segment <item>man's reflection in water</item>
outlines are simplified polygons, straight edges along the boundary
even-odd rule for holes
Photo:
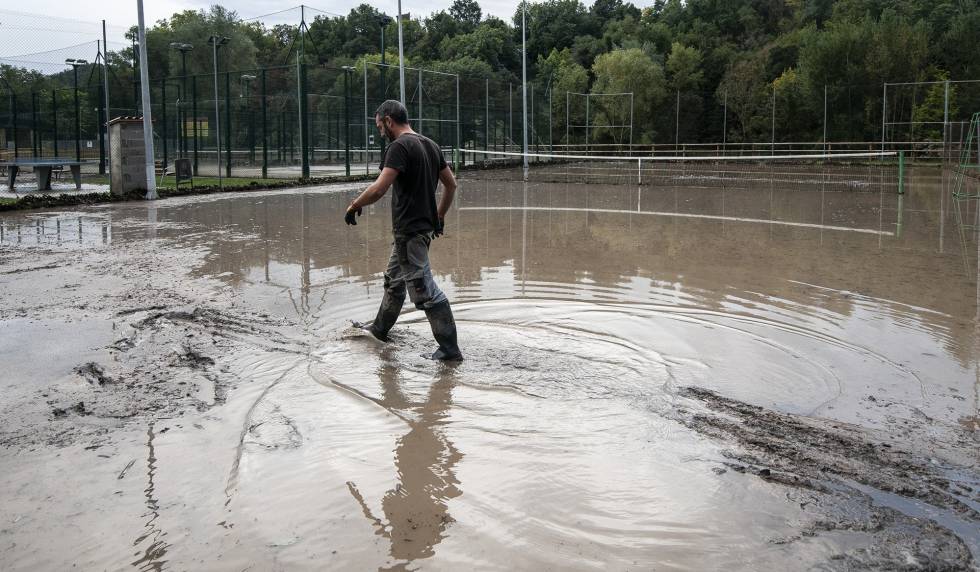
[[[432,557],[435,547],[442,539],[447,526],[452,520],[447,507],[448,500],[461,495],[454,469],[462,455],[447,438],[443,430],[452,402],[452,392],[456,382],[455,365],[441,365],[424,401],[415,402],[403,392],[399,378],[400,372],[389,351],[385,350],[382,355],[384,365],[379,372],[382,389],[381,405],[408,422],[410,430],[396,442],[395,461],[399,482],[394,489],[387,492],[382,500],[385,522],[373,516],[356,487],[349,484],[352,493],[361,505],[365,515],[378,526],[378,533],[391,540],[391,556],[399,562],[392,569],[402,569],[410,561]]]

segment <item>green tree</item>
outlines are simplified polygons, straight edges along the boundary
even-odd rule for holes
[[[653,136],[654,119],[660,111],[666,95],[666,82],[663,68],[641,49],[631,48],[606,53],[597,57],[592,69],[595,79],[590,93],[633,93],[633,121],[635,132],[633,137],[634,143]],[[600,114],[597,119],[610,123],[623,123],[623,119],[629,117],[628,98],[615,98],[621,103],[605,106],[601,112],[607,114],[604,119]],[[599,129],[596,133],[597,137],[607,137],[617,142],[625,135],[622,131],[611,130],[605,131]],[[644,137],[637,137],[638,133],[642,133]]]
[[[480,23],[482,18],[482,10],[479,4],[476,0],[454,0],[449,10],[449,15],[462,24],[464,30],[471,31],[477,27]]]
[[[675,41],[667,59],[666,66],[670,79],[670,86],[673,90],[685,92],[699,90],[703,78],[701,67],[703,57],[701,52],[695,48],[687,47]]]
[[[588,14],[583,4],[578,0],[545,0],[544,2],[527,4],[528,12],[528,27],[532,32],[527,35],[527,56],[530,61],[535,61],[538,56],[549,54],[552,49],[561,50],[572,46],[576,37],[591,32]],[[516,37],[519,42],[522,17],[520,4],[515,12],[513,19]]]
[[[753,142],[766,140],[765,135],[770,124],[769,118],[770,98],[769,84],[766,79],[766,53],[758,52],[749,57],[737,61],[729,67],[717,89],[716,98],[719,103],[726,103],[729,111],[729,141]]]
[[[542,78],[552,92],[552,125],[556,132],[555,139],[560,139],[564,134],[564,126],[566,122],[566,93],[587,93],[589,79],[587,70],[576,62],[568,48],[561,50],[552,50],[547,58],[539,56],[537,63],[538,77]]]

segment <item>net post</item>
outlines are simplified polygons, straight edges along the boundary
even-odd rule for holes
[[[905,155],[904,150],[899,150],[898,155],[898,191],[899,195],[904,195],[904,191],[905,161]]]
[[[642,158],[638,158],[638,185],[642,185]]]

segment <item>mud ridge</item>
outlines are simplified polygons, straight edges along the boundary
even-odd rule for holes
[[[967,483],[957,482],[948,477],[955,468],[901,449],[867,431],[843,423],[776,412],[723,396],[701,387],[680,388],[679,395],[693,400],[708,410],[682,409],[678,421],[701,434],[737,446],[722,452],[724,468],[714,468],[720,475],[728,470],[752,475],[810,496],[806,503],[821,507],[821,516],[803,528],[799,536],[772,541],[778,544],[792,542],[800,538],[838,530],[857,531],[871,535],[871,543],[866,547],[835,556],[830,568],[845,570],[963,570],[976,569],[976,559],[962,538],[937,522],[908,515],[877,503],[869,496],[848,485],[849,481],[946,510],[969,528],[980,523],[980,515],[974,507],[980,504],[980,492]],[[841,512],[838,507],[849,507],[856,509]]]

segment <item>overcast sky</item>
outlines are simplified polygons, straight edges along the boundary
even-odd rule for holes
[[[111,24],[126,26],[137,23],[137,0],[101,0],[94,2],[83,0],[33,0],[7,4],[4,9],[68,18],[75,18],[91,22],[105,19]],[[178,11],[205,9],[216,2],[189,0],[144,0],[145,16],[148,24],[167,17]],[[218,3],[237,12],[243,19],[300,6],[301,2],[288,0],[277,1],[259,0],[226,0]],[[414,14],[426,15],[448,7],[452,0],[403,0],[402,11]],[[513,16],[518,0],[482,0],[480,4],[485,13],[507,19]],[[305,4],[313,8],[332,13],[344,14],[363,1],[360,0],[321,0]],[[366,0],[367,3],[391,15],[397,13],[397,0],[384,1]]]
[[[109,50],[117,51],[128,46],[124,36],[126,30],[137,23],[137,0],[33,0],[21,2],[0,2],[0,63],[40,70],[48,74],[63,70],[65,58],[81,58],[92,61],[98,52],[95,42],[101,39],[101,19],[107,20]],[[237,12],[240,18],[248,19],[282,11],[279,15],[260,18],[269,27],[278,24],[299,24],[299,0],[225,0],[220,4]],[[397,0],[321,0],[314,4],[309,4],[308,21],[325,12],[332,14],[345,14],[364,1],[390,15],[397,13]],[[206,9],[215,2],[204,0],[144,0],[145,17],[148,26],[179,11]],[[427,15],[448,8],[452,0],[403,0],[402,10],[414,17]],[[480,0],[484,13],[510,20],[519,0]]]

